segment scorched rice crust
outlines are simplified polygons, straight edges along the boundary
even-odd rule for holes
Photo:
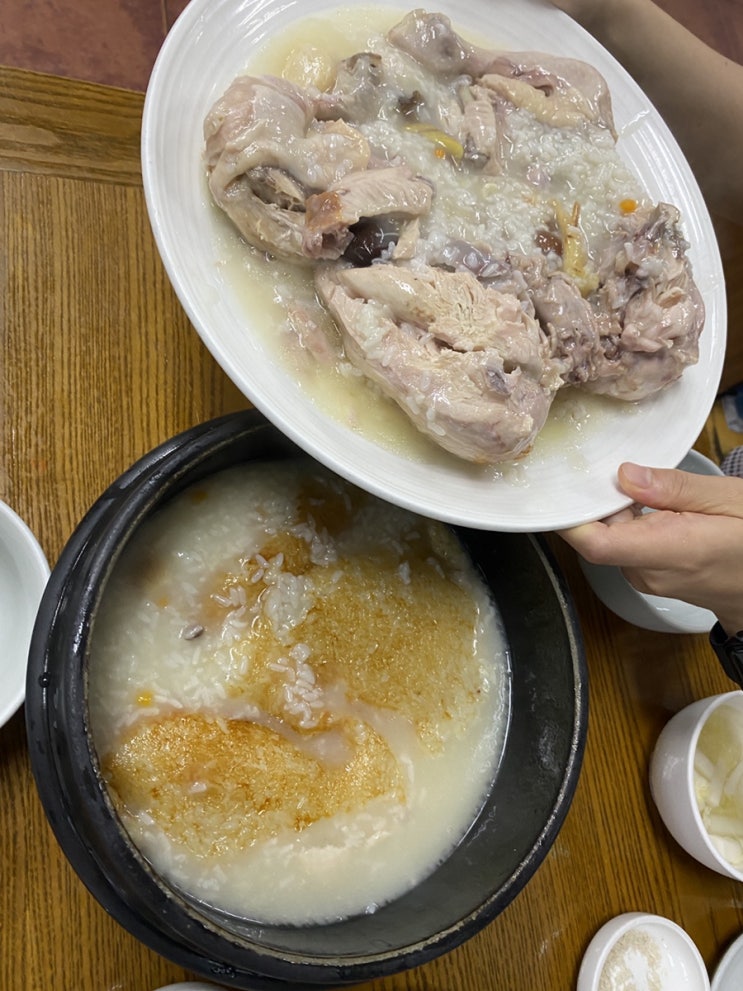
[[[471,825],[488,791],[502,750],[508,707],[507,656],[496,611],[487,590],[452,531],[364,494],[303,460],[233,468],[185,491],[144,525],[116,565],[94,624],[89,671],[91,733],[105,779],[125,829],[158,871],[190,896],[258,921],[305,924],[366,912],[402,893],[435,868]]]

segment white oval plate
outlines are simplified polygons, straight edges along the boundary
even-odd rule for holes
[[[566,15],[538,0],[439,0],[428,8],[448,14],[454,26],[486,46],[538,50],[582,59],[598,67],[610,85],[621,154],[639,176],[653,199],[671,202],[680,209],[695,277],[705,302],[707,319],[700,343],[700,361],[679,382],[641,404],[615,404],[585,424],[568,443],[540,443],[514,468],[481,469],[432,449],[430,456],[412,457],[374,441],[324,412],[249,324],[249,306],[227,274],[224,219],[210,201],[201,159],[203,117],[262,43],[301,19],[340,7],[330,0],[192,0],[168,35],[153,70],[146,97],[142,133],[142,167],[147,204],[156,241],[170,279],[194,327],[225,372],[258,409],[308,453],[354,483],[390,501],[431,517],[478,528],[512,531],[543,531],[575,525],[613,513],[629,503],[616,486],[616,469],[624,459],[670,468],[683,458],[700,433],[716,394],[725,350],[726,307],[723,274],[712,224],[694,177],[665,123],[632,79],[606,51]],[[383,1],[379,5],[404,13],[412,7]]]

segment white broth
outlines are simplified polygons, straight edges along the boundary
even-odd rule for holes
[[[369,911],[400,895],[429,874],[465,834],[485,799],[502,751],[508,711],[507,653],[495,608],[481,577],[451,530],[363,493],[307,461],[247,465],[225,471],[184,491],[149,520],[126,548],[110,579],[93,630],[89,671],[90,723],[102,770],[125,829],[157,870],[190,895],[232,913],[266,922],[307,924]]]

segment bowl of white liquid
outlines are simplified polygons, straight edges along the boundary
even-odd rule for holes
[[[503,911],[539,868],[567,814],[580,771],[587,721],[587,677],[579,628],[565,583],[539,537],[464,530],[411,514],[354,487],[302,453],[257,412],[248,410],[195,427],[146,455],[101,495],[72,536],[55,566],[36,623],[29,660],[27,723],[36,786],[57,839],[82,881],[112,916],[147,945],[205,979],[236,988],[339,986],[368,981],[424,963],[467,940]]]
[[[736,881],[743,881],[743,692],[738,690],[701,699],[683,708],[668,721],[657,740],[650,762],[650,787],[654,801],[669,832],[684,850],[705,866]]]

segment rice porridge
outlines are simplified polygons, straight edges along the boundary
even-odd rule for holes
[[[317,406],[365,436],[418,461],[455,458],[497,476],[534,449],[548,420],[569,425],[544,441],[559,446],[611,415],[665,389],[696,362],[705,309],[691,270],[679,212],[672,204],[654,203],[620,153],[608,86],[595,67],[548,53],[487,50],[460,37],[446,16],[417,9],[405,15],[355,6],[303,21],[246,57],[245,69],[215,102],[204,120],[203,161],[210,199],[229,219],[218,228],[226,280],[245,295],[246,333],[258,332]]]
[[[407,890],[431,872],[460,840],[477,815],[498,766],[508,714],[508,663],[497,612],[475,567],[451,530],[363,493],[305,460],[238,466],[186,489],[145,524],[115,566],[94,625],[89,665],[89,713],[92,738],[111,798],[131,839],[160,872],[183,891],[226,911],[261,921],[302,925],[370,911]]]

